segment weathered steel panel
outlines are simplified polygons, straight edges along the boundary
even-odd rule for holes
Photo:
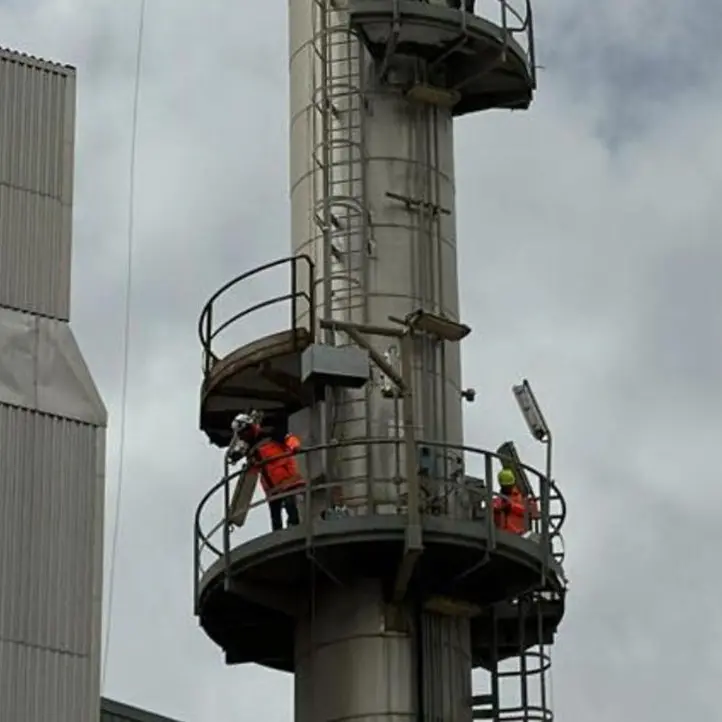
[[[75,70],[0,48],[0,305],[67,320],[69,316],[71,251],[75,96]]]

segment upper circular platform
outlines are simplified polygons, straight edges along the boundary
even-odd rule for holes
[[[280,259],[247,271],[226,284],[211,297],[204,307],[199,320],[198,329],[204,356],[200,411],[200,426],[214,445],[225,447],[230,441],[230,424],[235,415],[241,411],[253,409],[262,411],[269,424],[283,427],[289,415],[310,403],[309,390],[300,383],[301,354],[313,341],[315,322],[314,265],[308,256],[300,255]],[[291,291],[241,309],[222,322],[218,322],[216,308],[243,282],[266,271],[288,265],[291,275]],[[218,337],[229,328],[236,327],[254,312],[284,302],[290,304],[290,320],[287,328],[245,344],[221,356],[216,349]],[[308,322],[304,327],[298,324],[300,314],[305,312]]]
[[[348,0],[349,22],[362,39],[372,56],[381,63],[385,73],[394,63],[394,58],[408,56],[424,58],[428,77],[417,79],[422,83],[448,91],[453,115],[457,116],[493,108],[524,109],[529,106],[536,86],[532,12],[529,0],[495,0],[489,3],[478,3],[494,13],[481,16],[437,4],[410,0]]]
[[[402,506],[396,514],[371,514],[322,519],[319,514],[304,514],[300,526],[266,534],[235,544],[231,535],[230,511],[214,523],[212,532],[203,533],[202,514],[214,498],[224,497],[221,507],[231,510],[232,478],[223,479],[206,495],[196,514],[196,606],[203,629],[226,653],[227,663],[252,662],[287,671],[293,670],[295,620],[305,612],[313,584],[320,578],[339,585],[356,576],[380,578],[391,598],[405,552],[409,518]],[[421,523],[423,547],[410,579],[409,593],[433,607],[458,607],[464,615],[472,608],[472,641],[474,666],[488,666],[492,657],[486,610],[510,600],[538,587],[544,578],[543,589],[561,602],[542,608],[542,639],[552,638],[563,613],[565,583],[560,554],[554,552],[565,514],[563,499],[553,483],[548,484],[550,509],[531,525],[537,533],[525,537],[495,528],[490,512],[496,494],[489,488],[479,491],[477,478],[474,487],[459,481],[457,493],[470,501],[469,519],[431,515],[422,505]],[[507,623],[506,637],[499,641],[496,658],[519,653],[519,624]],[[307,487],[301,498],[303,509],[315,508],[313,498],[335,484],[322,483]],[[523,642],[526,647],[539,642],[540,626],[530,625]],[[455,447],[468,453],[484,456],[487,467],[499,455],[470,447]],[[529,467],[523,467],[541,486],[547,484],[544,476]],[[378,440],[359,440],[353,444],[374,444]],[[251,506],[265,506],[265,499]]]

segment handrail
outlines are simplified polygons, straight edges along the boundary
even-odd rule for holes
[[[230,517],[231,484],[247,471],[240,469],[222,477],[201,499],[194,516],[194,598],[197,605],[201,578],[207,569],[202,563],[201,557],[205,550],[212,552],[216,561],[224,557],[228,568],[230,564],[230,535],[235,526]],[[476,489],[471,483],[465,483],[466,473],[458,483],[458,489],[471,500],[475,497],[481,508],[486,510],[485,518],[491,545],[495,545],[496,529],[490,511],[494,499],[500,496],[493,488],[493,468],[494,460],[499,461],[505,457],[499,453],[468,445],[419,440],[418,445],[444,450],[477,454],[484,459],[484,486]],[[555,482],[533,467],[520,462],[519,467],[528,473],[532,479],[536,479],[540,488],[540,493],[535,493],[532,498],[538,503],[541,495],[541,485],[548,484],[552,501],[558,501],[561,510],[538,519],[542,532],[547,529],[550,548],[545,552],[558,561],[553,551],[553,541],[560,538],[566,515],[566,504],[562,494]],[[303,456],[316,452],[356,446],[395,446],[398,454],[405,441],[400,438],[361,438],[350,440],[343,440],[302,448],[295,455]],[[304,516],[308,534],[312,534],[311,516],[307,511],[310,507],[311,494],[347,484],[363,483],[358,480],[341,480],[320,484],[306,484],[303,493],[296,489],[274,495],[274,500],[301,494],[305,497]],[[223,503],[220,519],[216,518],[210,530],[206,531],[201,522],[202,515],[208,504],[219,492],[223,492]],[[391,473],[388,479],[377,479],[374,483],[395,485],[397,489],[396,498],[388,503],[396,503],[397,513],[403,499],[397,485],[405,480]],[[425,476],[422,486],[427,487],[435,485],[445,487],[451,485],[451,479],[432,479]],[[265,498],[249,503],[248,511],[267,505],[268,500]],[[293,455],[292,451],[270,460],[263,460],[258,466]],[[220,530],[223,537],[220,547],[211,540]],[[366,501],[367,508],[373,508],[374,504]]]
[[[220,287],[206,302],[199,317],[198,326],[198,333],[204,356],[204,373],[208,374],[214,363],[219,360],[212,347],[214,341],[219,334],[238,321],[256,311],[284,301],[291,301],[291,327],[295,332],[297,328],[298,304],[299,299],[305,300],[309,307],[309,331],[312,337],[315,335],[316,289],[314,281],[315,275],[315,265],[310,257],[304,253],[278,259],[256,267],[241,274]],[[273,297],[242,310],[219,325],[214,327],[213,320],[214,305],[227,291],[250,278],[263,272],[286,264],[291,265],[291,292]],[[298,268],[299,263],[304,263],[308,270],[309,276],[308,291],[299,289]]]
[[[510,14],[522,24],[518,27],[510,27],[505,24],[505,29],[512,34],[514,33],[523,32],[529,29],[529,23],[531,8],[530,0],[525,0],[525,6],[526,12],[524,18],[509,0],[497,0],[502,7],[502,11],[503,15]]]
[[[530,57],[530,63],[533,69],[534,62],[533,21],[531,0],[495,0],[499,7],[500,16],[497,21],[503,32],[505,43],[507,34],[512,36],[526,33],[528,46],[527,51]],[[393,24],[399,24],[402,15],[399,5],[399,0],[394,0],[393,5]],[[462,30],[462,37],[467,35],[467,11],[460,9],[459,13]],[[493,9],[486,12],[474,11],[471,15],[484,19],[494,16]],[[507,20],[508,15],[519,24],[510,25]],[[418,3],[412,3],[416,7]],[[495,17],[492,22],[496,21]]]

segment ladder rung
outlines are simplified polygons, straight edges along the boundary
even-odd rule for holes
[[[494,694],[480,694],[472,696],[472,703],[474,706],[481,705],[493,705],[494,699]]]

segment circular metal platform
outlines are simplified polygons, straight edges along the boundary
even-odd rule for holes
[[[230,508],[230,480],[224,479],[206,495],[196,514],[196,610],[204,631],[225,651],[228,664],[252,662],[281,670],[293,671],[295,622],[307,609],[314,583],[343,584],[359,576],[382,579],[390,601],[407,539],[408,519],[405,513],[370,514],[329,519],[307,518],[298,527],[267,533],[235,546],[231,540],[230,524],[217,520],[211,533],[202,533],[200,519],[209,501],[223,493],[225,508]],[[520,654],[520,644],[527,647],[552,639],[564,611],[565,580],[560,556],[542,543],[539,535],[528,538],[496,529],[489,514],[480,520],[421,514],[423,550],[416,563],[406,596],[426,603],[441,598],[461,608],[461,613],[471,618],[473,665],[487,667],[493,660]],[[541,587],[546,591],[537,608],[540,622],[519,624],[516,607],[503,604]],[[548,514],[545,528],[551,542],[559,536],[566,510],[554,483],[552,498],[560,500],[560,510]],[[495,652],[490,649],[489,611],[494,608],[498,622]],[[212,562],[204,569],[201,565],[201,547],[212,550]],[[524,465],[525,471],[545,483],[543,475]],[[475,449],[489,460],[500,455]],[[486,491],[487,509],[495,493]],[[251,507],[266,506],[264,499]],[[221,541],[212,541],[214,531]]]
[[[425,59],[429,76],[423,80],[431,85],[451,91],[458,97],[451,112],[457,116],[492,108],[525,109],[530,105],[536,84],[531,5],[527,0],[500,0],[489,4],[477,3],[484,12],[496,8],[494,16],[479,16],[441,5],[411,0],[350,0],[348,8],[350,23],[362,39],[371,54],[382,66],[384,72],[393,65],[394,57],[411,56]]]
[[[283,428],[289,416],[311,402],[311,392],[300,383],[301,354],[313,342],[315,326],[315,269],[309,257],[301,255],[280,259],[249,270],[226,284],[211,297],[204,307],[199,320],[198,330],[204,355],[204,375],[201,389],[200,426],[213,444],[224,448],[231,441],[230,424],[237,412],[253,410],[263,411],[266,422]],[[215,317],[215,306],[246,280],[263,272],[287,264],[291,271],[291,291],[242,309],[220,324]],[[220,357],[215,347],[218,336],[228,329],[237,326],[255,311],[283,302],[290,305],[290,319],[288,328],[252,341]],[[305,325],[299,325],[298,320],[303,312],[308,321]]]
[[[234,351],[216,362],[205,376],[201,391],[200,426],[213,443],[224,448],[230,441],[230,424],[235,415],[241,411],[253,409],[263,412],[267,423],[282,427],[289,415],[310,404],[312,399],[311,392],[300,384],[301,353],[311,344],[311,335],[306,328],[296,328],[279,332],[256,340]]]
[[[302,527],[264,535],[235,548],[230,555],[229,576],[240,583],[226,588],[226,565],[222,559],[206,573],[200,584],[199,607],[201,624],[210,637],[225,650],[229,663],[253,662],[288,671],[293,669],[294,618],[296,609],[301,612],[309,598],[313,574],[330,573],[340,584],[354,576],[370,576],[381,579],[391,588],[404,547],[406,518],[395,516],[370,516],[314,522],[313,544],[320,566],[307,554],[307,530]],[[424,551],[419,560],[413,583],[413,593],[425,597],[440,595],[483,607],[523,593],[541,578],[543,561],[539,543],[511,534],[499,532],[493,550],[483,524],[431,517],[423,520]],[[552,585],[562,590],[561,569],[552,561],[548,570]],[[265,605],[258,602],[263,595],[266,600]]]

